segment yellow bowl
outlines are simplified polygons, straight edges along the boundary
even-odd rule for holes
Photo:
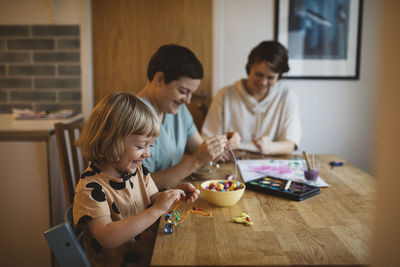
[[[202,183],[200,189],[201,187],[201,194],[211,203],[217,206],[231,206],[236,204],[241,198],[245,190],[245,184],[241,182],[240,189],[233,191],[222,192],[218,191],[212,191],[205,188],[211,183],[217,184],[218,182],[222,181],[224,182],[228,180],[223,180],[219,179],[221,180],[210,180]]]

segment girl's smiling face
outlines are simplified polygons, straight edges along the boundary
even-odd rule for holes
[[[123,142],[124,152],[119,161],[119,162],[111,164],[106,164],[109,166],[105,172],[115,177],[121,178],[127,175],[135,172],[137,168],[141,165],[143,160],[150,157],[150,148],[156,137],[151,137],[139,135],[130,135],[123,138]]]

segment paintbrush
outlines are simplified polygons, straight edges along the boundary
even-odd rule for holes
[[[308,156],[306,152],[306,151],[301,152],[303,153],[303,156],[306,162],[308,170],[311,170],[311,168]]]
[[[290,186],[292,181],[290,179],[286,184],[285,188],[284,189],[285,191],[289,189]]]

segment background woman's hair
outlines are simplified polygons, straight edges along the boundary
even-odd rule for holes
[[[137,97],[131,94],[119,92],[104,97],[95,107],[91,113],[85,125],[79,138],[75,144],[80,147],[83,158],[89,161],[101,163],[110,162],[115,163],[119,161],[124,151],[123,142],[123,138],[130,135],[142,135],[154,137],[158,136],[160,129],[159,120],[149,107]]]
[[[258,45],[254,48],[253,48],[248,57],[248,61],[246,65],[246,71],[249,76],[251,66],[255,63],[260,63],[266,61],[273,72],[279,73],[279,78],[281,78],[282,74],[289,71],[288,56],[288,51],[283,45],[276,41],[263,41]]]

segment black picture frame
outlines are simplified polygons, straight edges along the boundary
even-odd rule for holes
[[[359,80],[360,76],[360,64],[361,42],[363,0],[275,0],[275,39],[284,45],[288,50],[290,71],[283,76],[288,79],[336,79]]]

